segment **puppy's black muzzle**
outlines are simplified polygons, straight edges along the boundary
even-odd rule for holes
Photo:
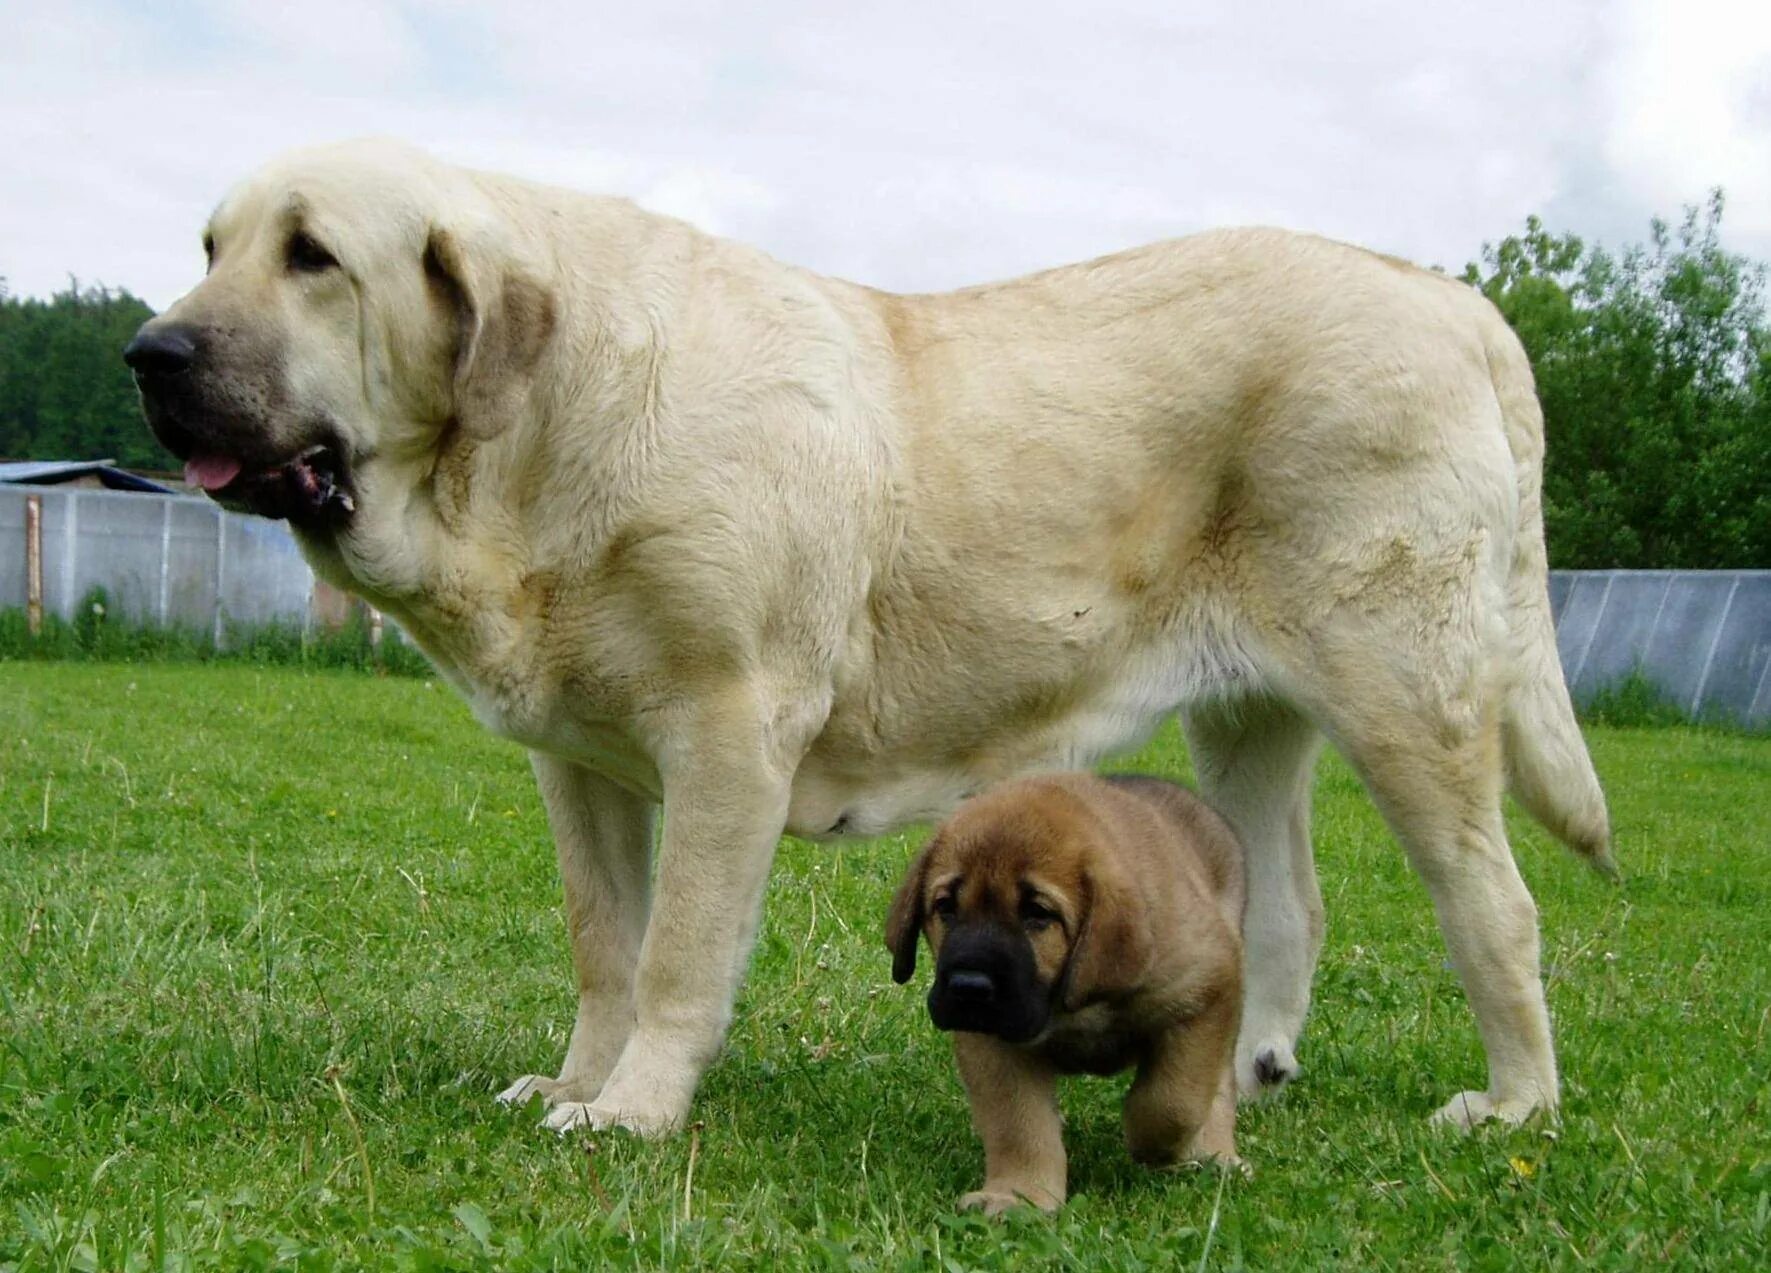
[[[1049,999],[1039,984],[1031,946],[1022,933],[991,924],[977,923],[956,926],[942,941],[935,978],[928,997],[929,1013],[937,1029],[992,1034],[1014,1044],[1037,1037],[1046,1027],[1050,1013]]]

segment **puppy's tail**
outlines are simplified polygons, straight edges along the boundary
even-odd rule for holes
[[[1529,363],[1521,345],[1496,310],[1484,304],[1489,320],[1485,334],[1489,366],[1515,463],[1519,498],[1518,530],[1506,585],[1510,676],[1502,709],[1502,738],[1509,789],[1523,806],[1547,829],[1601,872],[1616,877],[1605,798],[1576,719],[1558,654],[1548,588],[1542,514],[1541,483],[1544,444],[1542,415]]]

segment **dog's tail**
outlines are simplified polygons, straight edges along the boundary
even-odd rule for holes
[[[1507,691],[1502,707],[1502,739],[1510,792],[1545,827],[1602,873],[1616,875],[1606,802],[1576,719],[1559,659],[1548,587],[1542,511],[1543,420],[1530,364],[1518,340],[1495,308],[1483,305],[1488,317],[1485,336],[1490,371],[1516,467],[1519,504],[1518,529],[1506,585],[1509,653]]]

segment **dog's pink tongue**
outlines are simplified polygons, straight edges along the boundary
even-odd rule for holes
[[[200,487],[206,491],[213,491],[225,487],[237,477],[242,467],[238,459],[220,455],[197,455],[186,461],[184,473],[186,484]]]

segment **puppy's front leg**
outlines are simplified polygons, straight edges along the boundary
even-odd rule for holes
[[[651,1137],[675,1130],[684,1121],[700,1078],[720,1050],[736,993],[758,929],[767,874],[785,819],[793,767],[803,750],[803,734],[783,738],[785,712],[765,709],[758,696],[738,689],[686,710],[670,722],[655,750],[664,789],[663,821],[655,892],[634,981],[634,1028],[600,1094],[590,1104],[555,1106],[547,1123],[556,1128],[620,1126]]]
[[[979,1208],[994,1216],[1025,1201],[1050,1212],[1065,1202],[1067,1165],[1057,1101],[1055,1072],[1039,1057],[986,1035],[960,1032],[953,1035],[957,1065],[970,1101],[973,1123],[985,1147],[986,1178],[982,1188],[961,1197],[961,1209]]]
[[[1185,1160],[1215,1159],[1227,1166],[1240,1165],[1234,1142],[1235,1093],[1232,1062],[1238,1026],[1240,985],[1221,992],[1203,1012],[1157,1037],[1125,1098],[1123,1113],[1127,1149],[1135,1160],[1159,1166]]]

